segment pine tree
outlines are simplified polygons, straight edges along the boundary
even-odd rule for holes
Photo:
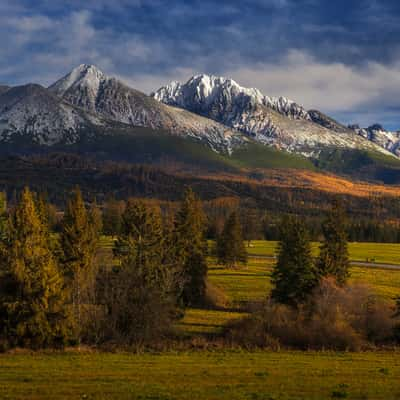
[[[94,200],[91,205],[89,212],[89,222],[94,235],[96,240],[98,240],[103,230],[103,222],[101,210],[99,208],[96,201]]]
[[[91,291],[94,285],[96,273],[94,259],[97,246],[97,242],[98,236],[96,232],[96,228],[91,223],[90,217],[87,211],[79,188],[76,188],[68,202],[62,222],[60,241],[62,252],[61,259],[65,276],[71,290],[71,295],[78,338],[80,339],[80,331],[82,327],[82,304],[87,303]]]
[[[103,228],[104,234],[114,236],[118,235],[121,231],[122,221],[122,215],[125,209],[125,205],[123,201],[118,201],[114,199],[109,199],[105,204],[103,210]]]
[[[182,267],[182,272],[183,286],[181,298],[184,305],[198,305],[204,302],[206,292],[207,264],[206,260],[207,252],[207,242],[205,238],[206,220],[202,207],[201,201],[195,195],[191,189],[187,189],[181,206],[176,215],[174,227],[175,258]]]
[[[63,277],[48,246],[46,228],[42,223],[29,190],[25,189],[22,194],[20,202],[10,219],[8,236],[6,241],[5,256],[1,265],[1,285],[0,290],[1,296],[0,307],[1,335],[12,347],[17,345],[38,348],[55,345],[63,345],[69,334],[69,322],[66,304],[66,295]]]
[[[237,213],[233,211],[226,221],[222,232],[217,239],[217,250],[218,262],[231,268],[236,267],[238,263],[247,264],[247,254],[243,239],[242,228]]]
[[[120,258],[122,264],[136,265],[141,268],[147,268],[147,266],[161,265],[163,257],[163,235],[161,217],[160,211],[154,208],[147,207],[143,202],[134,199],[130,199],[127,204],[126,209],[122,217],[121,233],[118,237],[114,249],[114,254]]]
[[[4,236],[6,231],[7,221],[7,205],[6,194],[2,192],[0,192],[0,241]]]
[[[322,228],[324,239],[320,247],[320,254],[317,262],[317,266],[322,276],[326,276],[329,275],[334,277],[339,285],[344,285],[349,275],[349,259],[345,221],[344,213],[343,210],[339,204],[335,204],[332,210],[323,224]]]
[[[262,219],[259,212],[253,208],[246,208],[241,210],[241,217],[240,219],[242,222],[243,239],[247,242],[247,247],[250,247],[251,241],[261,237],[262,223]]]
[[[159,208],[146,206],[144,202],[132,199],[128,201],[126,209],[122,217],[122,228],[115,244],[114,253],[120,262],[119,268],[109,274],[104,282],[104,302],[107,308],[106,330],[111,338],[125,343],[136,344],[155,338],[159,339],[162,334],[171,327],[171,322],[176,314],[174,310],[176,306],[175,287],[173,280],[174,271],[164,264],[166,245],[163,234],[161,215]]]
[[[309,239],[309,235],[303,223],[297,218],[292,217],[284,220],[282,228],[281,237],[278,247],[278,256],[276,264],[272,274],[272,282],[274,286],[271,295],[277,302],[295,306],[305,301],[309,295],[316,286],[319,278],[317,268],[315,267],[311,253],[311,245]]]

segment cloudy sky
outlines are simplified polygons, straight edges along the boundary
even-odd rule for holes
[[[34,82],[48,85],[77,65],[84,63],[93,63],[108,74],[117,76],[132,86],[148,93],[171,80],[186,80],[195,73],[207,73],[231,77],[244,86],[256,87],[268,95],[284,95],[310,108],[318,108],[346,123],[357,122],[364,126],[378,121],[390,129],[400,129],[400,0],[376,0],[151,0],[0,0],[0,83],[13,85]]]

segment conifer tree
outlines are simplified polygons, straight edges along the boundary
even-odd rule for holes
[[[141,200],[130,199],[127,204],[126,209],[122,217],[121,233],[118,237],[114,249],[114,254],[119,257],[122,263],[132,265],[132,263],[138,267],[147,269],[147,265],[152,266],[161,264],[163,256],[163,234],[160,210],[146,206]]]
[[[247,264],[247,254],[243,239],[241,223],[236,212],[232,212],[225,223],[222,233],[217,239],[217,250],[218,262],[231,268],[236,267],[238,263]]]
[[[247,243],[247,247],[250,247],[251,241],[260,238],[261,234],[262,226],[262,219],[256,209],[250,208],[246,208],[241,210],[241,217],[240,219],[242,223],[243,238]]]
[[[2,192],[0,192],[0,241],[4,236],[6,231],[7,221],[7,205],[6,194]]]
[[[115,244],[114,253],[121,263],[118,270],[111,273],[104,283],[104,301],[107,307],[107,325],[106,329],[111,337],[123,342],[132,344],[160,337],[169,328],[175,314],[174,310],[176,306],[175,288],[173,280],[174,272],[163,263],[166,250],[161,219],[161,214],[158,208],[146,206],[144,202],[132,199],[128,203],[122,218],[121,234],[119,235]]]
[[[0,306],[1,336],[12,346],[24,346],[36,348],[54,345],[63,345],[69,334],[69,322],[66,304],[66,295],[63,277],[49,248],[46,232],[46,228],[41,221],[30,190],[26,189],[22,193],[21,200],[9,221],[9,230],[5,248],[5,256],[1,265],[0,291],[1,295]]]
[[[121,231],[122,219],[122,215],[124,211],[125,205],[123,201],[118,201],[112,198],[107,201],[104,206],[103,211],[103,228],[104,234],[114,236],[118,235]]]
[[[206,292],[207,264],[206,258],[207,254],[207,242],[205,238],[206,220],[202,207],[201,201],[195,195],[191,189],[187,189],[180,208],[177,213],[175,220],[174,228],[175,256],[177,261],[182,267],[183,290],[182,290],[181,299],[184,305],[199,305],[204,301]]]
[[[7,211],[6,194],[0,191],[0,265],[7,262],[6,257],[7,240],[8,232],[8,220]]]
[[[297,218],[291,217],[284,220],[281,231],[281,239],[278,246],[278,253],[277,262],[272,273],[272,282],[274,286],[271,295],[278,302],[294,306],[304,302],[318,283],[319,276],[311,254],[311,245],[309,239],[309,235],[303,223]]]
[[[62,263],[65,276],[71,290],[71,299],[73,306],[75,320],[78,332],[82,327],[81,312],[82,304],[89,301],[88,298],[90,292],[94,285],[96,272],[94,260],[97,244],[97,237],[96,229],[91,223],[90,216],[86,209],[80,190],[77,187],[68,201],[62,223],[60,242],[62,250]]]
[[[345,221],[344,213],[342,208],[337,202],[322,225],[322,228],[324,239],[320,247],[320,254],[317,262],[317,266],[321,275],[325,276],[329,275],[334,277],[339,285],[344,285],[349,275],[349,259]]]
[[[102,232],[103,228],[103,222],[101,210],[99,208],[96,201],[94,200],[91,205],[89,212],[89,222],[94,235],[96,240],[98,240]]]

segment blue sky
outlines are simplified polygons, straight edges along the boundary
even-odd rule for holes
[[[0,82],[12,85],[33,82],[48,85],[77,65],[91,62],[110,75],[117,76],[132,86],[147,93],[172,80],[186,80],[195,73],[209,73],[231,77],[244,86],[257,87],[267,95],[284,95],[310,108],[317,108],[347,123],[358,122],[362,125],[380,122],[389,129],[400,129],[400,1],[370,0],[252,0],[231,1],[189,0],[63,0],[0,0]]]

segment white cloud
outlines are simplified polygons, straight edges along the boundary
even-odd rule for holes
[[[354,67],[339,63],[324,64],[305,52],[291,49],[283,58],[275,63],[261,63],[254,65],[241,67],[226,71],[226,75],[231,76],[241,84],[245,86],[257,87],[266,94],[276,96],[284,95],[302,104],[308,108],[318,108],[327,112],[333,112],[346,111],[377,102],[388,105],[397,105],[400,88],[400,61],[388,66],[370,62],[361,67]]]

